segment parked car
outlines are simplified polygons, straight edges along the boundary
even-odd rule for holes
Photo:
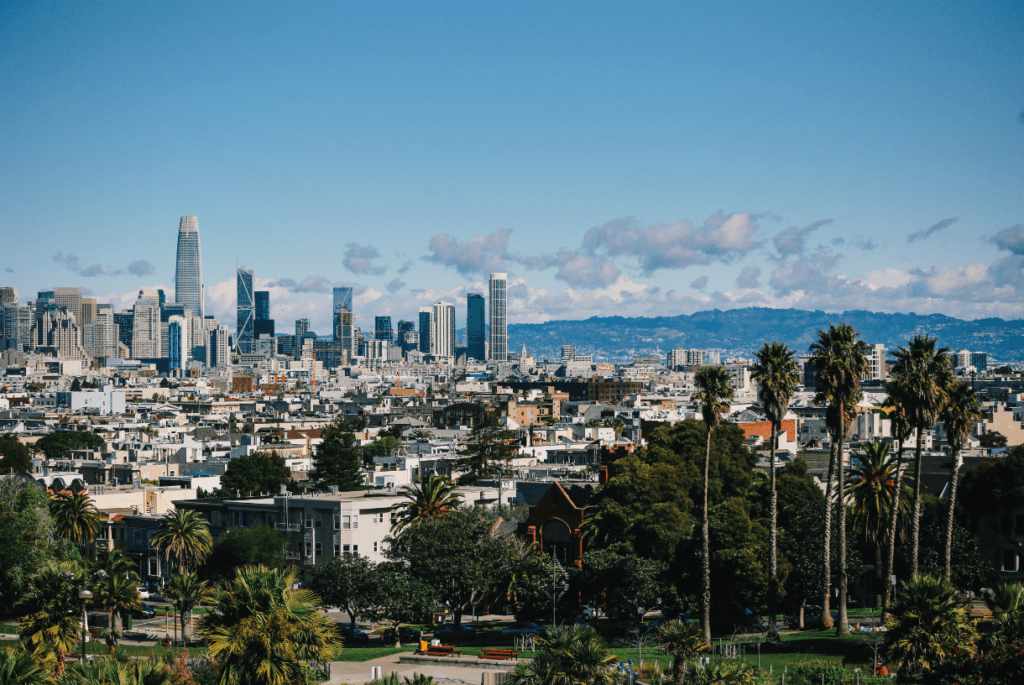
[[[155,617],[155,609],[148,604],[143,603],[139,608],[131,610],[130,615],[136,619],[146,619]]]
[[[446,623],[437,627],[434,631],[434,637],[441,640],[450,642],[456,641],[476,640],[476,628],[461,623],[458,627],[452,623]]]
[[[546,635],[546,629],[533,622],[516,622],[501,630],[501,636],[523,636],[527,635],[542,636]]]
[[[154,593],[149,593],[148,598],[150,601],[161,602],[166,602],[168,601],[165,595],[159,592]]]
[[[396,627],[390,627],[384,630],[382,634],[382,641],[387,644],[393,644],[397,640],[402,643],[414,643],[418,641],[419,637],[419,631],[407,626]]]
[[[344,644],[349,645],[365,645],[369,643],[370,637],[366,632],[352,628],[348,625],[339,625],[339,631],[343,638]]]
[[[150,597],[150,593],[145,586],[138,586],[137,588],[139,595],[141,599],[147,599]]]

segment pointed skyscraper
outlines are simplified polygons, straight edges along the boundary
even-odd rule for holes
[[[182,216],[180,222],[177,249],[175,284],[175,301],[190,308],[192,315],[202,319],[204,315],[204,290],[202,278],[200,239],[197,216]]]

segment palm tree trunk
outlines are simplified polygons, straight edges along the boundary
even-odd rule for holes
[[[921,506],[920,495],[922,468],[922,429],[918,426],[916,438],[914,485],[912,513],[911,542],[911,577],[916,578],[918,574],[918,562]]]
[[[703,485],[702,534],[702,574],[703,584],[701,625],[705,641],[710,650],[711,644],[710,607],[710,571],[709,538],[708,495],[709,477],[709,468],[712,428],[709,424],[707,432]]]
[[[831,573],[831,529],[833,485],[835,471],[836,443],[833,439],[832,443],[826,483],[823,542],[822,611],[821,619],[823,627],[827,629],[832,627],[833,623],[830,610]]]
[[[776,435],[779,428],[773,421],[770,449],[770,510],[769,533],[769,558],[770,584],[768,596],[769,612],[773,623],[775,616],[777,592],[777,499],[776,472]]]
[[[954,514],[959,472],[960,468],[959,457],[959,448],[951,444],[951,453],[952,459],[950,483],[950,491],[945,550],[945,568],[944,573],[947,581],[951,581],[951,564],[952,542],[954,523]]]
[[[843,447],[845,428],[845,408],[841,402],[840,407],[840,421],[837,454],[838,467],[837,472],[837,496],[836,500],[837,514],[837,525],[839,540],[839,583],[838,602],[839,622],[836,633],[841,636],[848,636],[850,631],[847,612],[847,568],[846,524],[845,489],[845,467],[843,455]]]
[[[902,482],[902,459],[904,448],[904,442],[901,438],[898,443],[896,470],[894,481],[894,491],[892,499],[892,508],[890,514],[887,561],[886,566],[886,574],[884,580],[885,586],[883,598],[882,612],[884,617],[892,598],[892,584],[891,579],[893,574],[894,564],[895,542],[897,537],[900,501]]]
[[[874,605],[874,609],[881,610],[882,606],[882,598],[884,591],[884,586],[882,561],[881,542],[874,543],[874,570],[876,590]]]
[[[192,626],[193,622],[192,617],[192,609],[186,610],[183,607],[180,613],[181,619],[181,634],[183,643],[192,640]]]

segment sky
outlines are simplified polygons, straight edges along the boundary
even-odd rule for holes
[[[489,272],[508,272],[510,324],[605,316],[652,316],[751,306],[928,313],[1019,319],[1024,298],[1024,3],[1013,2],[519,2],[85,3],[6,0],[0,10],[0,285],[14,285],[23,304],[41,290],[70,285],[119,309],[130,306],[140,288],[163,287],[172,297],[178,221],[183,214],[199,217],[207,312],[234,327],[236,265],[253,268],[257,287],[271,291],[271,313],[282,333],[302,316],[322,335],[330,334],[331,287],[354,286],[356,324],[368,330],[376,314],[414,320],[418,308],[439,300],[453,301],[464,326],[466,292],[485,292]]]

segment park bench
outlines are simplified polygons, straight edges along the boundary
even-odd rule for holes
[[[461,649],[456,649],[451,646],[439,645],[441,646],[432,646],[428,648],[425,654],[429,656],[446,656],[461,655],[462,651]]]
[[[478,657],[482,659],[503,660],[518,659],[519,653],[509,649],[493,649],[487,648],[482,650],[483,654]]]

